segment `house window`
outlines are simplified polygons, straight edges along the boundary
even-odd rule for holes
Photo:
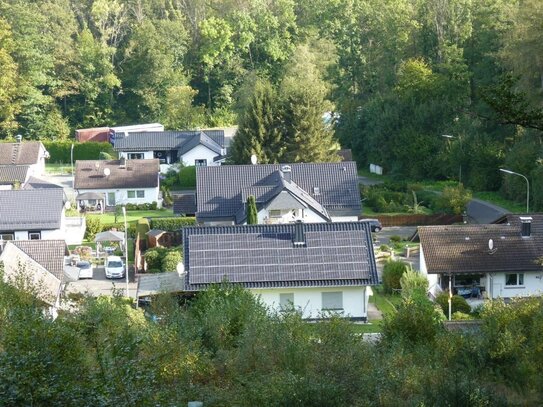
[[[322,292],[322,310],[343,310],[343,292]]]
[[[134,190],[128,190],[127,192],[127,196],[130,200],[130,198],[135,198],[136,194],[136,191]]]
[[[128,159],[142,159],[144,158],[144,154],[142,153],[128,153]]]
[[[5,234],[0,234],[0,240],[14,240],[14,234],[7,233]]]
[[[505,285],[510,287],[513,286],[523,286],[524,284],[524,274],[522,273],[513,273],[511,274],[505,274]]]
[[[279,296],[279,302],[280,310],[283,311],[288,310],[292,308],[294,304],[294,294],[292,293],[280,293]]]
[[[270,210],[269,212],[269,216],[272,218],[280,218],[281,216],[281,211],[279,210]]]
[[[143,190],[137,190],[136,192],[137,198],[144,198],[145,196],[145,191]]]
[[[195,166],[200,166],[204,167],[207,166],[207,159],[196,159],[195,162]]]
[[[40,240],[41,238],[41,233],[39,232],[29,232],[28,235],[29,240]]]

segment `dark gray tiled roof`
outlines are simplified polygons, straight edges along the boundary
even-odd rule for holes
[[[194,193],[188,193],[186,194],[177,195],[173,197],[173,213],[177,215],[183,214],[186,215],[194,215],[196,212],[196,197]]]
[[[24,189],[37,189],[52,188],[54,189],[63,188],[62,186],[48,182],[38,178],[30,176],[29,178],[24,186]]]
[[[362,222],[343,223],[290,224],[206,227],[191,227],[183,229],[184,258],[188,290],[200,290],[213,283],[219,283],[225,279],[233,283],[238,283],[249,288],[355,286],[376,284],[378,280],[370,230],[367,224]],[[293,240],[296,226],[304,229],[306,247],[294,247]]]
[[[197,196],[198,216],[199,220],[210,220],[216,218],[232,218],[243,209],[248,195],[255,194],[257,201],[266,201],[284,189],[284,179],[281,175],[281,168],[285,165],[291,166],[291,179],[296,186],[292,189],[300,189],[317,204],[325,209],[330,216],[339,215],[355,216],[360,214],[361,209],[357,170],[355,162],[342,162],[338,163],[307,163],[285,164],[247,165],[231,165],[211,167],[197,167]],[[314,194],[314,187],[319,187],[319,195]]]
[[[193,148],[201,142],[208,147],[215,151],[217,144],[219,148],[218,154],[220,154],[220,148],[224,147],[224,131],[220,130],[202,130],[200,131],[175,131],[153,132],[131,132],[126,138],[120,134],[116,135],[114,142],[114,150],[119,151],[148,151],[180,149],[181,154]]]
[[[138,160],[126,160],[123,166],[120,160],[79,160],[76,162],[75,175],[75,189],[100,189],[123,188],[153,188],[158,186],[159,163],[159,159],[142,159]],[[109,169],[110,174],[107,177],[104,173],[105,168]]]
[[[0,185],[11,185],[16,182],[23,183],[26,179],[29,168],[29,165],[2,165],[0,168]]]
[[[433,226],[419,227],[418,231],[428,273],[433,274],[464,273],[508,272],[529,271],[541,271],[541,266],[536,265],[535,260],[543,254],[543,225],[540,221],[532,225],[532,235],[528,238],[522,238],[520,224],[509,224]],[[493,250],[489,250],[489,239],[493,240]]]
[[[18,241],[10,241],[31,258],[60,280],[63,281],[64,271],[64,256],[70,254],[64,240],[16,240]]]
[[[27,165],[36,164],[39,160],[40,148],[43,144],[38,141],[27,141],[29,142],[13,143],[0,143],[0,165]]]
[[[46,230],[57,229],[61,227],[62,210],[65,202],[65,196],[62,188],[48,189],[12,190],[0,191],[0,231],[27,230]]]

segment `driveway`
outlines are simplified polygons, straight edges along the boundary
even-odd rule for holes
[[[385,227],[379,232],[374,234],[376,238],[374,242],[374,249],[377,250],[382,244],[390,245],[390,236],[399,236],[404,239],[408,239],[414,234],[417,229],[417,226],[396,226],[394,227]],[[410,264],[414,270],[420,270],[420,258],[418,252],[409,258],[398,256],[396,258]],[[386,260],[377,262],[377,270],[380,281],[381,279],[383,266]]]
[[[107,295],[111,296],[116,289],[123,295],[125,294],[126,286],[126,279],[107,279],[105,276],[105,271],[103,266],[98,267],[95,267],[93,279],[89,279],[79,280],[75,282],[69,282],[67,289],[67,293],[79,293],[88,294],[92,296]],[[134,299],[136,295],[137,285],[132,272],[128,274],[131,276],[128,286],[129,294]]]

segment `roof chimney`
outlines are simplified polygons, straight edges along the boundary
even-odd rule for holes
[[[281,168],[282,174],[283,172],[283,177],[287,182],[291,182],[291,167],[288,165],[283,165]]]
[[[294,232],[293,241],[294,247],[305,247],[306,245],[304,229],[304,226],[301,220],[297,220],[295,224],[295,228]]]
[[[531,229],[532,217],[520,217],[521,225],[521,234],[522,238],[527,238],[531,237]]]

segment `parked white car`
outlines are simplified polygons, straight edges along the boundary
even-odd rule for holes
[[[80,261],[76,263],[76,267],[79,268],[79,279],[83,279],[85,278],[92,279],[93,277],[93,267],[91,263],[87,261]]]
[[[106,278],[123,278],[125,275],[125,269],[124,264],[120,256],[107,256],[105,264],[105,272]]]

